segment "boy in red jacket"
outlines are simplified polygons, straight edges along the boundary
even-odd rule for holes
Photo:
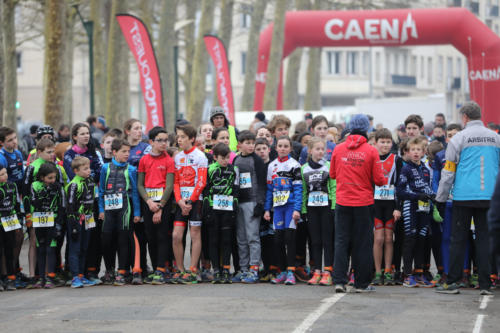
[[[348,126],[350,133],[345,142],[337,146],[333,152],[330,167],[330,177],[337,180],[337,199],[335,213],[335,239],[334,272],[333,277],[336,292],[346,292],[345,286],[347,279],[349,244],[352,244],[352,261],[355,277],[355,292],[374,291],[374,287],[369,285],[372,279],[373,251],[373,228],[372,207],[374,203],[374,185],[382,186],[386,181],[380,164],[378,150],[367,143],[367,132],[370,127],[368,118],[364,115],[358,114],[353,116]]]

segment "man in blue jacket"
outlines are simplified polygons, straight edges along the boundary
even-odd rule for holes
[[[478,104],[472,101],[464,104],[460,111],[465,129],[453,137],[448,144],[445,156],[446,162],[442,171],[436,200],[439,206],[443,207],[451,190],[453,195],[452,232],[450,248],[450,267],[447,282],[435,290],[440,293],[459,294],[457,282],[462,278],[462,271],[467,241],[472,219],[474,223],[476,236],[476,259],[479,272],[479,285],[481,295],[490,295],[491,282],[489,278],[490,273],[489,250],[489,241],[487,219],[487,213],[494,188],[492,180],[497,178],[500,160],[500,138],[498,134],[486,128],[481,120],[481,110]]]

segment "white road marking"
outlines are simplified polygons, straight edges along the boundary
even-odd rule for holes
[[[476,319],[476,320],[472,333],[480,333],[482,324],[485,316],[487,315],[479,314]]]
[[[482,310],[486,309],[488,303],[493,296],[483,296],[483,297],[480,304],[479,309]]]
[[[312,327],[312,326],[326,311],[343,297],[346,293],[338,293],[322,300],[321,305],[307,316],[302,322],[292,333],[301,333],[305,332]]]

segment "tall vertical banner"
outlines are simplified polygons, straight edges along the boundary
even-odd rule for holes
[[[150,36],[146,27],[140,19],[132,15],[126,14],[117,14],[116,18],[129,47],[135,59],[138,66],[141,87],[147,111],[147,120],[146,129],[147,131],[156,126],[164,127],[162,89],[158,66]]]
[[[230,71],[227,59],[227,54],[226,49],[222,41],[218,37],[211,35],[205,35],[204,40],[207,51],[211,57],[216,69],[217,89],[218,98],[220,105],[224,110],[226,117],[232,126],[235,126],[235,122],[234,105],[232,87],[230,77]]]

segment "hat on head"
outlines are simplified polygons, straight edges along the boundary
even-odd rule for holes
[[[405,125],[404,124],[400,124],[397,128],[398,131],[405,133],[406,131]]]
[[[351,119],[349,123],[348,127],[350,131],[355,131],[355,130],[363,132],[367,132],[370,128],[370,124],[367,116],[363,114],[355,114]]]
[[[255,118],[256,118],[261,121],[263,121],[261,122],[265,121],[265,114],[261,111],[260,111],[255,114]]]
[[[102,126],[106,127],[106,122],[104,117],[100,116],[98,116],[97,120]]]
[[[305,114],[304,118],[305,120],[309,119],[313,119],[313,118],[312,114],[308,112],[308,113]]]
[[[210,120],[214,119],[212,118],[218,115],[223,115],[225,118],[225,113],[223,108],[219,106],[215,106],[210,109]]]

